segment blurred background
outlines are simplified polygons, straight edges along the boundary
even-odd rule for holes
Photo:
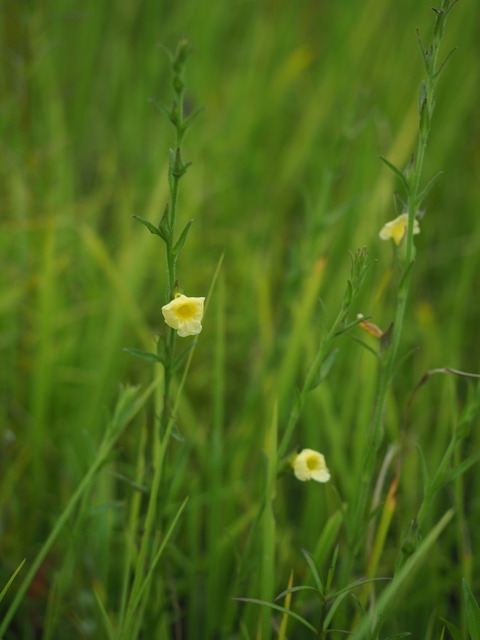
[[[179,427],[186,440],[181,478],[171,491],[198,498],[185,524],[185,549],[172,561],[186,572],[184,592],[190,591],[194,574],[202,573],[202,545],[191,531],[203,531],[201,495],[207,495],[212,421],[222,423],[226,501],[222,517],[243,532],[252,499],[245,485],[252,476],[252,492],[262,451],[254,432],[270,414],[278,369],[286,390],[303,373],[312,358],[323,326],[335,318],[349,275],[351,251],[366,245],[375,263],[357,307],[384,329],[391,323],[395,300],[395,257],[391,246],[377,238],[381,226],[398,214],[393,193],[399,186],[379,155],[404,168],[416,146],[418,92],[423,73],[416,28],[429,43],[434,17],[429,1],[349,0],[348,4],[324,0],[152,1],[1,0],[0,221],[2,259],[0,311],[1,458],[0,529],[3,585],[23,557],[33,555],[48,533],[53,520],[84,473],[122,383],[148,385],[152,367],[122,351],[125,346],[153,351],[156,334],[164,330],[161,307],[165,302],[166,274],[162,244],[131,218],[135,213],[157,224],[168,200],[167,166],[174,130],[151,101],[171,102],[170,73],[164,46],[172,50],[182,34],[195,46],[187,67],[187,107],[207,107],[186,136],[185,159],[193,163],[181,184],[178,230],[191,218],[195,220],[178,265],[179,284],[189,296],[205,295],[220,257],[225,252],[219,285],[204,324],[180,412]],[[425,371],[442,366],[480,373],[480,235],[479,196],[479,5],[463,0],[451,12],[443,52],[458,47],[442,73],[425,168],[425,183],[438,171],[444,172],[425,202],[403,348],[419,348],[399,377],[391,400],[387,432],[395,440],[405,399]],[[375,389],[375,361],[347,337],[327,383],[315,394],[293,443],[326,451],[342,494],[347,496],[353,480],[348,470],[358,464],[355,433],[368,425]],[[108,589],[110,563],[105,545],[115,534],[115,515],[100,527],[92,510],[81,540],[67,535],[50,562],[57,568],[68,547],[72,564],[68,605],[81,611],[84,586],[93,576]],[[414,439],[427,446],[438,429],[440,441],[447,442],[452,415],[467,395],[466,386],[443,377],[426,385],[416,408]],[[297,499],[283,508],[297,526],[283,533],[290,548],[313,548],[317,536],[309,527],[311,511],[296,487],[284,489]],[[285,364],[305,287],[319,267],[322,271],[318,307],[308,320],[295,352]],[[129,431],[122,445],[120,471],[128,475],[135,462],[138,431]],[[402,516],[409,518],[419,492],[415,485],[419,465],[413,461]],[[91,504],[100,509],[115,498],[110,475],[101,485]],[[200,596],[189,608],[191,621],[202,621]],[[216,587],[227,584],[233,552]],[[77,637],[101,637],[85,627]],[[319,523],[329,498],[312,520]],[[218,362],[220,330],[224,356]],[[288,566],[280,572],[284,589]],[[317,425],[330,425],[320,437]]]

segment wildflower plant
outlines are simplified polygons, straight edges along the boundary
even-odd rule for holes
[[[119,622],[121,639],[131,640],[140,634],[141,623],[138,614],[144,605],[153,571],[163,551],[166,540],[156,548],[154,541],[154,532],[159,514],[157,505],[167,445],[174,429],[176,406],[171,397],[173,376],[191,350],[192,343],[179,354],[176,353],[176,336],[183,338],[198,335],[202,330],[205,297],[188,297],[181,292],[177,278],[177,260],[184,246],[193,221],[189,220],[177,237],[176,228],[178,198],[180,182],[191,163],[185,162],[183,158],[183,142],[186,133],[202,109],[196,111],[186,117],[184,108],[185,86],[184,74],[186,62],[193,49],[186,38],[180,38],[174,54],[165,49],[170,62],[172,77],[173,100],[170,109],[157,101],[153,102],[173,125],[175,133],[174,145],[169,152],[168,184],[169,188],[169,201],[157,226],[137,215],[133,217],[164,243],[167,272],[166,302],[161,309],[168,333],[158,336],[156,353],[143,352],[136,349],[125,350],[143,359],[162,365],[163,375],[160,379],[163,383],[162,404],[159,409],[153,432],[153,463],[155,469],[150,490],[143,532],[133,573],[133,581],[130,588],[128,574],[126,574],[123,592],[122,616]],[[177,513],[169,529],[170,534],[186,504],[186,498]]]
[[[367,508],[384,438],[384,420],[387,396],[402,359],[401,348],[402,331],[406,314],[415,255],[414,239],[420,232],[417,214],[439,174],[422,186],[424,160],[432,122],[438,78],[452,52],[439,64],[438,58],[447,18],[457,0],[442,0],[441,9],[436,9],[432,43],[427,49],[419,34],[418,39],[424,64],[425,78],[420,88],[418,141],[416,152],[408,166],[402,171],[386,159],[381,158],[401,182],[405,204],[404,212],[384,225],[379,234],[382,240],[392,240],[398,253],[400,271],[394,320],[384,332],[360,314],[353,320],[349,319],[352,304],[361,287],[370,264],[366,248],[353,255],[351,277],[339,312],[330,329],[324,332],[319,348],[294,402],[278,450],[279,458],[285,454],[309,392],[321,383],[332,367],[337,352],[332,346],[334,339],[350,330],[356,325],[377,339],[378,349],[369,349],[376,355],[379,366],[376,397],[370,427],[354,492],[345,519],[348,547],[343,556],[339,577],[341,584],[346,584],[351,575],[366,533],[365,521],[372,517]],[[352,622],[351,629],[358,639],[378,637],[385,609],[396,596],[409,574],[429,551],[452,517],[453,511],[449,509],[423,540],[415,524],[405,537],[404,547],[409,549],[408,553],[400,552],[396,576],[368,614],[364,607],[369,586],[360,595],[358,602],[359,618]],[[314,480],[324,483],[331,478],[323,455],[311,449],[305,449],[290,459],[295,475],[301,481]],[[368,582],[373,581],[395,505],[398,477],[394,477],[373,543],[367,568]],[[285,615],[295,617],[293,613],[269,602],[264,596],[257,604],[283,611]],[[439,486],[433,482],[428,482],[427,489],[428,505]],[[327,633],[334,610],[325,619],[322,632]],[[281,593],[278,598],[297,591],[294,586]],[[423,522],[426,504],[424,500],[419,515]],[[446,452],[444,462],[451,461],[452,449]]]
[[[159,338],[157,345],[157,354],[153,357],[164,366],[164,386],[162,418],[163,427],[167,427],[170,408],[170,389],[175,366],[175,355],[176,333],[181,337],[196,335],[202,330],[201,323],[205,298],[188,298],[179,291],[176,271],[177,259],[184,246],[193,221],[189,220],[177,238],[176,228],[178,197],[180,182],[191,163],[183,161],[183,142],[186,133],[203,109],[202,107],[186,117],[184,111],[185,85],[184,73],[186,61],[192,50],[190,43],[186,38],[181,38],[174,53],[165,49],[169,59],[172,73],[172,88],[174,96],[170,109],[157,100],[153,102],[173,125],[175,132],[174,146],[169,150],[169,167],[168,171],[169,201],[157,226],[137,215],[133,217],[164,242],[165,248],[167,272],[166,304],[161,308],[166,324],[170,327],[166,339]],[[151,355],[130,349],[131,354],[152,359]]]
[[[193,640],[239,638],[392,640],[412,635],[427,640],[479,638],[479,557],[474,545],[480,513],[479,434],[480,398],[477,333],[480,309],[474,294],[480,268],[478,198],[474,179],[477,81],[475,3],[440,0],[432,13],[429,4],[353,0],[350,13],[339,3],[317,3],[277,3],[274,21],[267,7],[224,3],[171,3],[163,11],[151,3],[93,3],[87,19],[72,30],[58,15],[59,1],[48,0],[26,10],[7,2],[1,113],[5,126],[1,228],[4,254],[0,323],[2,366],[0,517],[2,525],[0,638]],[[228,248],[228,268],[205,290],[197,267],[218,245]],[[363,213],[364,193],[380,194],[393,177],[396,206],[385,208],[372,234],[371,202]],[[200,118],[185,79],[194,60],[196,84],[211,106],[211,118]],[[184,37],[165,56],[154,44],[187,27],[200,52],[198,60]],[[446,17],[452,42],[461,42],[459,70],[441,60]],[[210,210],[199,242],[191,243],[198,206]],[[434,36],[416,41],[415,27],[431,18]],[[190,165],[192,144],[208,151],[199,167]],[[138,357],[146,363],[139,388],[120,384],[138,376]],[[417,113],[411,99],[416,75],[423,76]],[[162,102],[147,101],[159,79],[159,65]],[[435,164],[452,176],[436,187]],[[161,155],[165,172],[144,161]],[[197,348],[203,350],[190,380],[190,369]],[[377,144],[390,146],[378,163]],[[362,65],[348,65],[361,51]],[[144,307],[147,282],[149,314]]]
[[[439,54],[448,16],[457,0],[442,0],[441,7],[434,10],[435,18],[431,45],[427,47],[417,31],[417,36],[423,62],[425,77],[420,86],[418,109],[419,118],[417,148],[408,166],[402,170],[386,159],[381,158],[399,180],[404,200],[406,204],[404,213],[386,224],[380,231],[380,238],[386,240],[391,238],[399,250],[399,273],[395,314],[393,322],[386,333],[388,340],[382,337],[378,353],[379,363],[378,385],[375,406],[370,428],[369,442],[365,452],[362,470],[353,509],[349,519],[349,534],[352,540],[361,539],[361,529],[367,503],[367,498],[379,452],[384,439],[384,420],[387,397],[392,381],[402,359],[401,348],[402,333],[407,307],[415,258],[415,247],[414,238],[420,231],[416,216],[421,206],[440,174],[437,174],[422,186],[424,162],[431,129],[435,104],[437,86],[440,75],[453,51],[449,52],[443,60],[439,62]],[[352,545],[350,551],[349,567],[351,568],[354,556],[358,550]]]

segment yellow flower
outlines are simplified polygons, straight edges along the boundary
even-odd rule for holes
[[[318,482],[328,482],[331,476],[326,464],[323,454],[311,449],[303,449],[294,459],[292,463],[295,475],[299,480],[304,481],[312,479]]]
[[[167,325],[177,330],[177,334],[181,337],[200,334],[202,327],[201,323],[204,311],[204,297],[188,297],[182,294],[177,294],[173,300],[162,308],[162,312]]]
[[[393,239],[396,244],[399,245],[403,238],[408,226],[408,213],[403,213],[393,220],[385,224],[379,233],[379,237],[383,240]],[[414,219],[413,234],[415,235],[421,233],[417,219]]]

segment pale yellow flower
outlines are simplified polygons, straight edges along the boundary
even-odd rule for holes
[[[396,244],[399,245],[403,238],[407,229],[408,223],[408,213],[403,213],[393,220],[385,224],[379,233],[379,237],[383,240],[393,239]],[[413,234],[415,235],[421,233],[417,219],[414,219]]]
[[[166,324],[176,330],[178,335],[182,337],[199,334],[202,329],[201,323],[204,311],[204,297],[188,297],[182,294],[177,294],[171,302],[161,308]]]
[[[323,483],[328,482],[331,476],[326,464],[323,454],[311,449],[303,449],[294,459],[292,464],[296,478],[302,481],[313,480]]]

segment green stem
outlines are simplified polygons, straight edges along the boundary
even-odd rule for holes
[[[138,636],[140,626],[139,617],[149,585],[150,567],[155,552],[154,541],[159,511],[159,500],[167,445],[173,428],[176,407],[172,406],[171,397],[171,388],[174,371],[176,334],[175,329],[169,328],[164,345],[158,344],[158,353],[162,355],[164,366],[162,404],[160,420],[155,420],[155,427],[153,437],[153,475],[139,552],[135,566],[133,581],[128,600],[124,626],[121,630],[121,638],[133,640]],[[174,98],[171,110],[164,110],[175,128],[175,142],[174,149],[170,151],[168,179],[169,189],[169,204],[162,227],[162,236],[166,246],[167,285],[166,296],[168,304],[174,297],[177,288],[176,265],[178,250],[175,246],[175,232],[179,187],[179,183],[187,168],[182,159],[182,144],[186,129],[183,117],[184,107],[184,90],[183,73],[186,59],[191,48],[187,40],[181,39],[174,54],[170,56],[173,74],[172,83]]]
[[[416,155],[412,167],[406,170],[404,175],[407,179],[407,200],[408,224],[402,261],[403,267],[398,288],[397,300],[391,345],[383,360],[379,373],[377,395],[368,444],[364,457],[359,485],[350,527],[351,542],[356,541],[356,545],[350,544],[351,553],[350,562],[345,563],[350,567],[361,537],[360,530],[365,512],[371,483],[378,455],[384,436],[384,416],[387,397],[398,363],[398,357],[410,288],[412,271],[415,259],[414,232],[414,221],[421,198],[420,186],[435,102],[434,97],[439,74],[443,64],[437,69],[438,52],[444,31],[446,18],[455,1],[443,0],[441,9],[437,13],[434,30],[433,43],[427,51],[420,40],[426,75],[426,82],[422,87],[419,109],[419,131]]]

